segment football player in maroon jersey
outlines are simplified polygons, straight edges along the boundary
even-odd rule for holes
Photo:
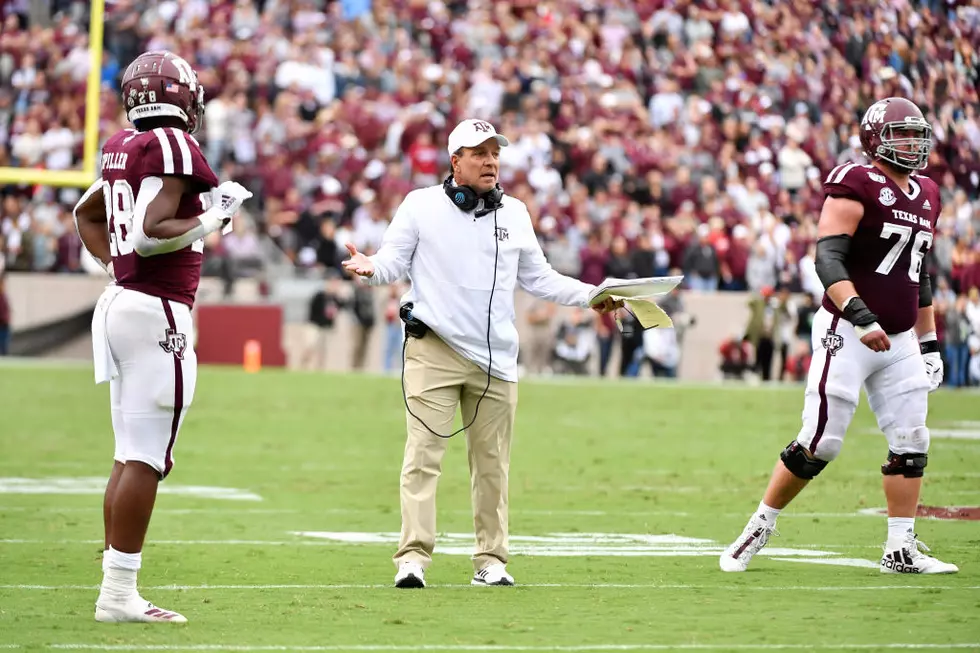
[[[871,165],[847,164],[834,169],[824,181],[825,199],[818,227],[816,269],[826,290],[823,303],[813,321],[813,357],[806,387],[802,429],[778,460],[762,501],[743,531],[719,558],[723,571],[744,571],[754,554],[767,543],[780,511],[839,454],[863,387],[888,445],[887,459],[881,470],[888,511],[888,535],[879,567],[882,573],[955,573],[959,568],[924,554],[915,534],[914,521],[930,440],[926,422],[928,393],[940,385],[944,371],[938,348],[930,282],[923,265],[941,209],[938,188],[930,178],[914,174],[925,167],[932,145],[932,129],[917,106],[906,99],[894,97],[875,102],[865,113],[860,127],[862,145]]]
[[[134,129],[123,130],[109,138],[102,150],[102,177],[91,186],[75,207],[76,226],[85,247],[115,279],[99,299],[92,324],[96,383],[110,382],[111,419],[115,438],[114,464],[104,497],[105,552],[103,559],[104,576],[94,618],[103,622],[185,622],[183,615],[153,606],[139,595],[136,584],[143,544],[159,484],[173,468],[173,453],[180,427],[193,398],[196,381],[196,357],[193,347],[191,310],[199,283],[205,236],[228,225],[250,192],[234,182],[219,183],[192,135],[202,123],[205,95],[190,64],[170,52],[144,52],[128,66],[123,77],[122,96]]]

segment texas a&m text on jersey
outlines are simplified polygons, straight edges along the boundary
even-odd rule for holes
[[[930,432],[926,422],[929,392],[942,382],[942,366],[938,353],[930,282],[923,265],[941,209],[938,188],[932,180],[914,173],[924,168],[932,147],[932,129],[917,106],[905,98],[891,97],[875,103],[866,112],[861,125],[861,142],[872,165],[846,164],[833,169],[823,183],[826,196],[818,227],[816,270],[825,289],[822,305],[812,319],[812,361],[807,380],[800,431],[781,453],[761,502],[741,533],[718,559],[722,571],[744,572],[755,554],[767,544],[782,510],[839,455],[863,389],[889,448],[880,471],[888,508],[887,537],[879,568],[880,573],[955,573],[959,568],[924,553],[913,526],[930,443]]]
[[[85,247],[115,278],[100,297],[93,316],[92,329],[96,383],[109,382],[112,425],[115,439],[114,464],[106,489],[104,504],[105,537],[104,576],[94,611],[97,622],[185,622],[183,615],[156,607],[141,597],[135,581],[158,483],[173,471],[176,440],[195,394],[197,371],[191,311],[200,280],[205,236],[226,226],[250,193],[235,182],[219,183],[191,134],[200,126],[205,95],[190,64],[170,52],[147,52],[132,62],[123,74],[122,97],[133,126],[110,137],[102,150],[102,175],[82,197],[75,209],[76,224]]]
[[[941,202],[937,184],[927,177],[912,174],[909,178],[909,191],[903,190],[891,179],[871,165],[848,164],[834,168],[823,183],[827,197],[841,197],[860,202],[865,211],[852,238],[852,242],[845,264],[857,291],[886,333],[893,334],[909,331],[916,322],[919,305],[919,285],[923,259],[932,245],[934,229],[941,211]],[[842,314],[826,294],[822,306],[835,315]]]

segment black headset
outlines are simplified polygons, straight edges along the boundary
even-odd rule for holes
[[[487,377],[486,385],[475,407],[473,417],[469,423],[448,435],[437,433],[412,411],[409,405],[405,388],[405,355],[407,343],[410,336],[407,327],[403,343],[401,381],[404,404],[408,413],[419,422],[432,434],[440,438],[448,439],[470,428],[477,418],[480,405],[489,390],[491,384],[492,356],[491,336],[493,295],[496,285],[500,238],[498,234],[497,211],[502,205],[503,191],[497,183],[491,190],[481,195],[468,186],[453,185],[453,176],[450,174],[443,183],[443,189],[455,206],[465,213],[472,213],[477,218],[492,213],[494,217],[494,229],[493,234],[495,246],[494,268],[487,319],[486,340],[488,352]],[[406,323],[406,327],[414,320],[411,314],[411,306],[406,313],[403,305],[403,319]]]
[[[443,182],[443,190],[457,208],[468,213],[473,211],[474,217],[480,217],[496,211],[502,204],[503,192],[498,183],[495,187],[483,194],[479,194],[469,186],[463,185],[454,185],[451,173]]]

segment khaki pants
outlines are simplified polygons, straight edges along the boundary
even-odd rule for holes
[[[472,426],[466,431],[476,545],[473,561],[476,571],[494,562],[506,563],[508,559],[508,481],[510,448],[517,403],[517,384],[493,378]],[[461,405],[463,425],[469,424],[487,383],[487,373],[454,350],[430,331],[423,339],[409,338],[406,349],[404,376],[408,407],[435,432],[444,435],[452,434],[457,405]],[[449,440],[432,434],[421,422],[406,412],[408,434],[400,483],[402,528],[399,548],[393,558],[396,566],[404,561],[414,561],[426,568],[430,563],[435,543],[436,525],[436,491],[443,457]]]

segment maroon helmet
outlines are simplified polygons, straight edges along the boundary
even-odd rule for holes
[[[122,82],[122,96],[129,120],[135,124],[137,120],[154,117],[177,117],[186,124],[188,132],[193,134],[199,129],[203,121],[204,105],[204,90],[198,82],[196,73],[184,59],[168,51],[151,51],[140,55],[126,69]]]
[[[860,130],[860,139],[865,153],[870,159],[886,162],[904,171],[920,170],[925,168],[933,145],[931,125],[925,119],[920,109],[912,102],[904,98],[892,97],[877,102],[868,109],[862,120]],[[914,136],[896,134],[900,130],[909,130],[915,132]]]

